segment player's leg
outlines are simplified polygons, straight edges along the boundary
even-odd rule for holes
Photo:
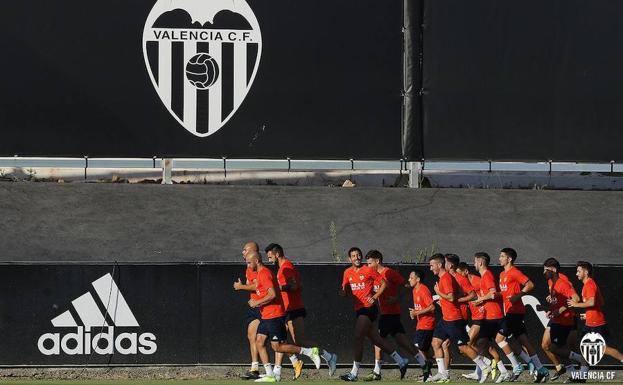
[[[473,347],[469,345],[469,338],[464,320],[456,320],[458,321],[446,322],[448,336],[451,342],[456,345],[461,353],[470,359],[479,367],[482,372],[481,380],[484,382],[492,368],[486,365],[482,358]]]
[[[407,369],[408,365],[408,359],[402,357],[392,345],[385,340],[379,335],[378,330],[374,326],[374,324],[370,323],[367,332],[367,337],[377,346],[384,352],[388,354],[396,363],[399,367],[401,376],[399,378],[403,379]]]
[[[381,380],[381,375],[383,355],[382,349],[378,345],[373,345],[373,347],[375,358],[375,364],[373,369],[364,379],[364,381],[372,381]],[[378,321],[378,331],[381,338],[386,339],[389,333],[388,327],[387,316],[385,315],[380,315]]]
[[[468,332],[469,340],[469,345],[478,351],[482,347],[477,345],[479,332],[481,327],[479,321],[471,321],[473,322]],[[480,369],[477,365],[473,373],[463,374],[462,373],[462,377],[468,379],[474,379],[478,380],[480,377]]]
[[[445,367],[445,372],[448,376],[449,378],[449,372],[451,364],[452,354],[450,350],[450,340],[447,338],[443,341],[442,346],[443,352],[443,356]]]
[[[276,382],[274,375],[273,368],[269,361],[269,357],[268,352],[266,348],[266,341],[268,337],[269,333],[263,326],[260,322],[256,339],[256,345],[259,357],[264,367],[265,371],[265,376],[261,378],[254,380],[261,382]]]
[[[295,380],[299,378],[302,372],[303,366],[304,365],[303,361],[298,358],[297,354],[290,354],[289,357],[293,368],[294,374],[293,379]],[[297,334],[292,319],[288,316],[286,324],[287,329],[292,339],[295,344],[297,343]]]
[[[544,331],[541,343],[541,347],[543,351],[555,367],[556,372],[551,378],[552,381],[557,380],[560,376],[566,372],[565,368],[562,364],[558,356],[552,352],[551,347],[552,343],[551,338],[550,326],[547,326]]]
[[[337,362],[337,355],[320,348],[317,342],[308,338],[305,332],[305,323],[304,321],[307,314],[305,309],[300,309],[290,312],[289,317],[290,333],[296,345],[314,348],[321,358],[324,359],[329,367],[329,374],[332,376],[335,370],[335,366]],[[315,365],[316,361],[314,361]]]
[[[414,337],[414,344],[418,351],[417,356],[419,356],[418,363],[422,358],[426,363],[426,368],[423,372],[422,378],[422,382],[426,382],[431,373],[432,363],[430,362],[428,353],[431,348],[432,344],[432,340],[433,330],[416,330]]]
[[[446,329],[444,320],[440,320],[437,324],[433,332],[433,336],[431,345],[434,353],[436,364],[437,362],[437,373],[428,380],[431,381],[441,381],[448,380],[448,375],[447,368],[445,363],[444,356],[443,342],[448,339],[448,335]]]
[[[243,378],[250,379],[255,379],[259,378],[259,362],[257,346],[256,347],[257,330],[260,323],[260,320],[254,316],[252,317],[250,316],[251,312],[247,317],[247,337],[249,344],[249,350],[251,358],[251,369],[246,372],[243,376]]]
[[[513,335],[511,327],[512,323],[511,317],[507,315],[500,321],[498,331],[495,338],[495,342],[505,355],[510,362],[513,369],[513,375],[510,380],[515,382],[519,377],[523,370],[522,366],[519,362],[511,346],[508,342],[508,338]]]

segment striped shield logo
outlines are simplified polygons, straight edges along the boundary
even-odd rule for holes
[[[176,120],[189,132],[200,137],[207,137],[220,129],[230,120],[242,103],[251,87],[258,71],[262,48],[262,37],[258,22],[250,6],[243,0],[158,0],[148,16],[143,33],[143,54],[152,83],[165,106]]]
[[[598,364],[603,357],[605,351],[606,345],[605,340],[601,334],[594,332],[590,332],[585,335],[582,339],[580,345],[581,353],[584,358],[590,366],[594,366]]]

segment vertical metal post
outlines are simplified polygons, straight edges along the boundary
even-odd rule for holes
[[[410,161],[406,163],[407,169],[409,173],[409,181],[408,188],[421,188],[420,180],[420,176],[422,163],[420,162],[414,162]]]
[[[173,184],[172,179],[172,168],[173,160],[169,158],[164,158],[161,160],[162,174],[162,184]]]

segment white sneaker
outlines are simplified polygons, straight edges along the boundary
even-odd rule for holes
[[[487,379],[491,370],[492,370],[490,366],[487,365],[482,371],[482,373],[481,377],[479,381],[480,384],[484,383]]]
[[[336,370],[337,358],[337,354],[333,353],[331,355],[331,359],[327,362],[329,369],[329,375],[331,378],[334,374]]]
[[[321,361],[320,353],[319,352],[319,348],[313,346],[312,351],[309,357],[315,365],[316,369],[320,369]]]
[[[466,379],[473,380],[478,380],[480,379],[477,373],[475,372],[471,372],[473,373],[466,374],[462,374],[462,377]]]
[[[254,382],[277,382],[277,379],[273,376],[264,376],[260,378],[255,380]]]
[[[508,372],[504,373],[500,373],[500,374],[496,380],[495,383],[497,383],[508,382],[510,379],[510,373]]]
[[[429,377],[426,382],[435,382],[443,380],[448,378],[442,373],[439,372],[434,375]]]

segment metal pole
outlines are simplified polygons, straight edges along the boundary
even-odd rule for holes
[[[420,184],[421,162],[406,162],[407,167],[409,174],[409,182],[408,187],[411,188],[420,188],[421,186]]]
[[[173,184],[172,179],[172,168],[173,160],[169,158],[164,159],[163,157],[161,165],[162,167],[162,184]]]

